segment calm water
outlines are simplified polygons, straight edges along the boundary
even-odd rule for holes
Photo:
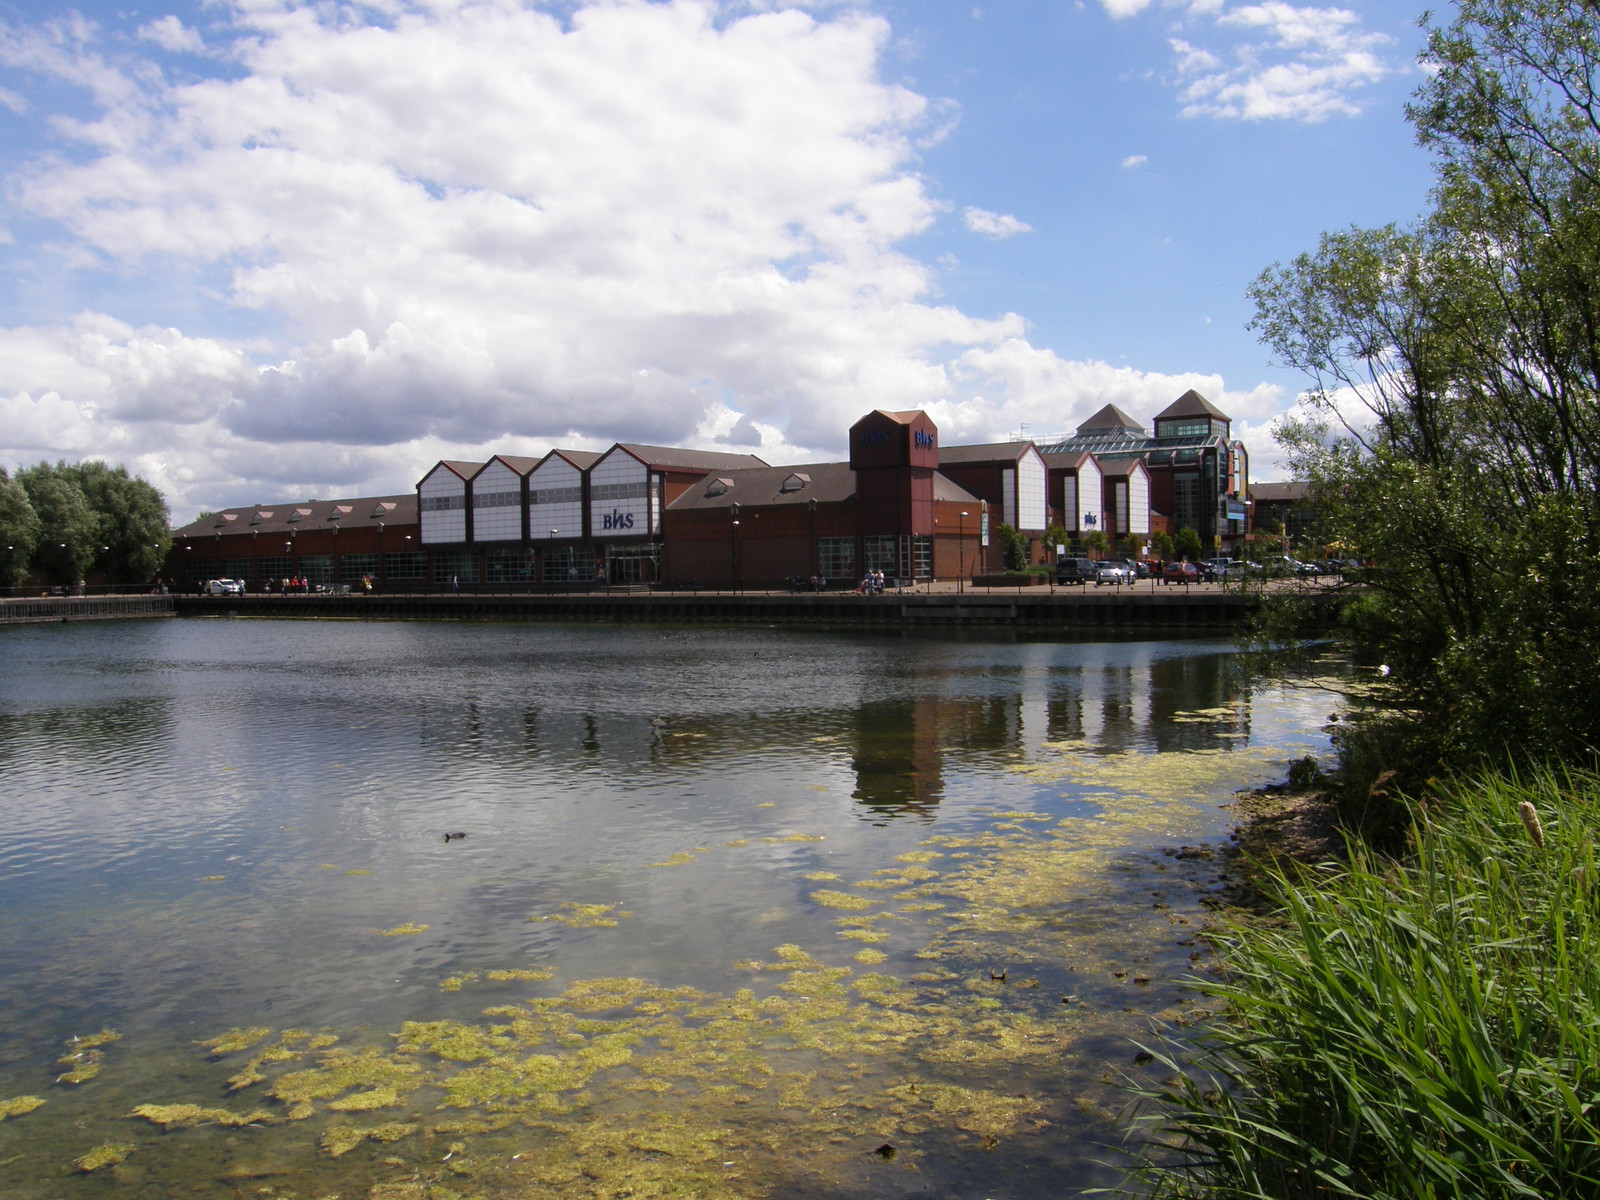
[[[45,1103],[0,1121],[0,1196],[889,1196],[1056,1197],[1112,1178],[1121,1081],[1155,1021],[1181,1023],[1193,1002],[1180,981],[1207,963],[1195,934],[1218,864],[1163,852],[1225,839],[1234,789],[1282,776],[1287,759],[1324,750],[1325,693],[1235,691],[1226,643],[1028,641],[747,630],[189,620],[0,629],[0,1102],[30,1096]]]

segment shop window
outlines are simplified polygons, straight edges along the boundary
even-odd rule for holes
[[[851,537],[823,537],[818,540],[819,573],[825,578],[854,578],[856,573],[855,560],[855,539]]]

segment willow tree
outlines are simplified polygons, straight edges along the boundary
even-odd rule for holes
[[[1428,78],[1406,111],[1437,169],[1431,207],[1415,224],[1327,234],[1316,251],[1262,273],[1252,288],[1258,332],[1279,358],[1311,376],[1307,415],[1283,433],[1297,475],[1308,480],[1330,536],[1379,564],[1368,595],[1348,613],[1358,644],[1390,666],[1397,692],[1426,744],[1455,757],[1589,755],[1600,742],[1600,692],[1592,676],[1600,655],[1600,83],[1600,34],[1594,4],[1534,0],[1461,0],[1449,25],[1428,26]]]

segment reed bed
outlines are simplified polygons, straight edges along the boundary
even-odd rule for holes
[[[1225,1011],[1202,1040],[1200,1057],[1165,1056],[1175,1076],[1150,1098],[1166,1159],[1142,1172],[1152,1194],[1164,1197],[1353,1197],[1372,1198],[1597,1197],[1600,1192],[1600,898],[1594,835],[1600,821],[1600,775],[1549,771],[1531,779],[1489,778],[1437,789],[1416,812],[1414,847],[1402,862],[1358,852],[1350,866],[1282,881],[1282,922],[1237,928],[1224,940],[1225,977],[1204,987],[1223,1001]]]

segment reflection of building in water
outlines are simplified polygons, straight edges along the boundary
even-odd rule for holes
[[[943,753],[939,718],[952,702],[929,696],[863,703],[855,712],[852,764],[857,781],[852,797],[878,816],[931,815],[943,795]]]

